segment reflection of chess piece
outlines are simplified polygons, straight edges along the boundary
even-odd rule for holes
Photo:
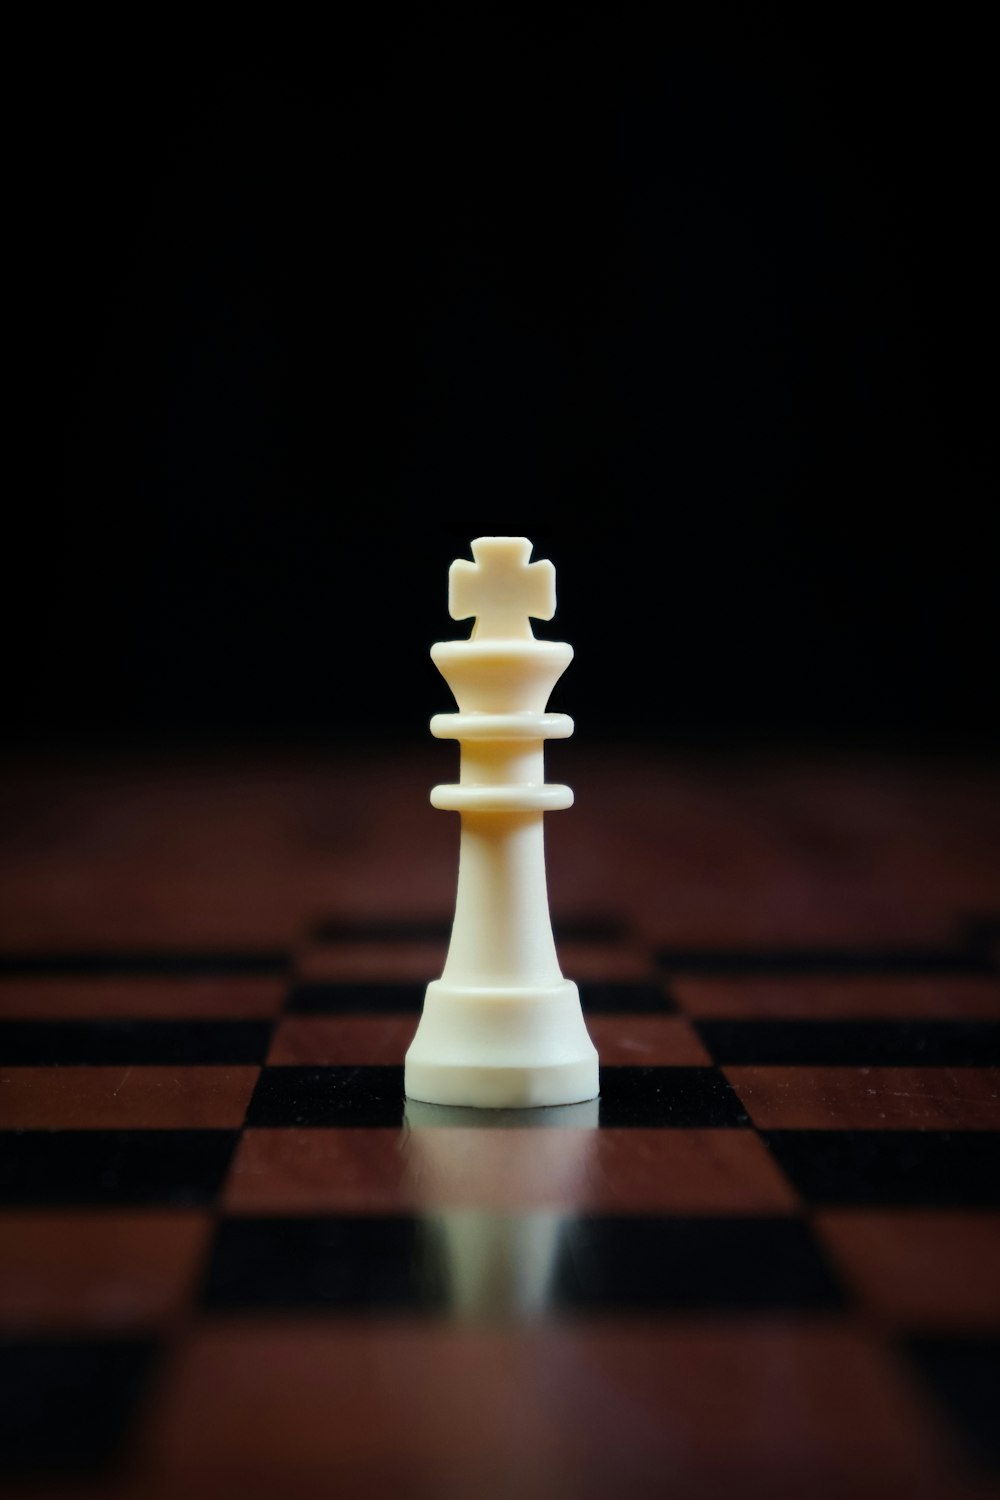
[[[529,563],[531,543],[523,538],[483,537],[471,544],[475,562],[455,561],[450,571],[449,609],[454,619],[476,616],[471,638],[434,645],[431,655],[456,697],[459,712],[434,716],[430,727],[436,737],[458,739],[462,746],[460,784],[434,788],[432,805],[461,812],[462,832],[457,901],[451,941],[443,975],[428,986],[420,1025],[406,1058],[405,1087],[408,1097],[439,1104],[509,1107],[566,1104],[593,1098],[598,1094],[598,1058],[583,1021],[577,986],[561,976],[548,911],[543,838],[543,812],[571,806],[571,789],[544,783],[544,739],[569,736],[574,725],[567,715],[545,712],[549,693],[573,657],[569,644],[534,639],[528,617],[551,619],[555,608],[554,568],[550,562]]]
[[[408,1173],[436,1266],[443,1268],[447,1309],[458,1317],[528,1319],[543,1315],[550,1305],[564,1226],[572,1216],[591,1166],[599,1106],[596,1100],[539,1112],[484,1115],[472,1109],[444,1109],[408,1100],[404,1146]]]

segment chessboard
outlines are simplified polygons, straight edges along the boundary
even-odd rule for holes
[[[599,1101],[534,1112],[448,1109],[405,1101],[402,1064],[428,981],[442,969],[454,889],[457,822],[426,807],[441,761],[381,752],[366,758],[11,764],[3,780],[0,867],[0,1468],[10,1495],[535,1497],[1000,1494],[1000,783],[983,767],[794,759],[672,761],[648,753],[562,761],[578,806],[548,820],[550,893],[563,971],[577,981],[602,1066]]]

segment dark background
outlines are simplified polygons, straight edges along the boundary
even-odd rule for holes
[[[865,743],[971,749],[997,747],[997,526],[988,463],[994,408],[991,50],[969,12],[789,5],[699,9],[693,21],[672,8],[464,6],[339,14],[328,30],[270,19],[212,31],[171,17],[63,24],[15,64],[24,99],[13,157],[19,190],[11,238],[25,252],[7,298],[27,329],[11,360],[24,405],[28,474],[7,492],[8,740],[22,746],[342,742],[358,737],[423,744],[427,717],[451,702],[425,655],[432,640],[466,632],[446,616],[446,567],[478,533],[528,534],[559,569],[560,611],[550,627],[578,651],[557,700],[591,741]]]

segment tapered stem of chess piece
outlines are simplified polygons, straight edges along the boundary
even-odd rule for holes
[[[577,986],[561,974],[551,927],[545,871],[543,813],[572,805],[571,789],[544,782],[544,741],[572,734],[572,719],[545,710],[550,692],[573,657],[566,643],[534,639],[528,617],[550,619],[555,611],[555,574],[551,562],[530,562],[531,544],[526,538],[482,537],[472,543],[473,562],[457,560],[450,570],[449,610],[454,619],[476,617],[471,638],[434,645],[430,654],[455,695],[459,712],[434,716],[432,734],[461,742],[460,782],[432,790],[432,805],[461,813],[462,830],[456,911],[448,954],[441,978],[428,985],[420,1024],[405,1061],[406,1096],[430,1103],[496,1108],[561,1105],[592,1099],[598,1095],[598,1058],[584,1023]]]

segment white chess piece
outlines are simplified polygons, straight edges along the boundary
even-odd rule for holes
[[[421,1021],[406,1058],[405,1091],[409,1098],[432,1103],[494,1108],[563,1105],[598,1096],[598,1058],[583,1021],[577,986],[561,974],[552,933],[545,877],[543,815],[572,805],[571,788],[544,783],[544,740],[570,736],[574,725],[567,715],[546,712],[547,697],[574,655],[569,644],[534,639],[528,617],[550,619],[555,611],[555,570],[550,562],[530,563],[531,544],[526,538],[482,537],[472,543],[473,563],[457,560],[450,570],[449,610],[454,619],[476,616],[471,638],[435,644],[430,654],[455,695],[459,712],[432,718],[432,735],[462,742],[460,784],[434,787],[430,797],[434,807],[460,811],[462,831],[456,912],[443,976],[428,986]]]

